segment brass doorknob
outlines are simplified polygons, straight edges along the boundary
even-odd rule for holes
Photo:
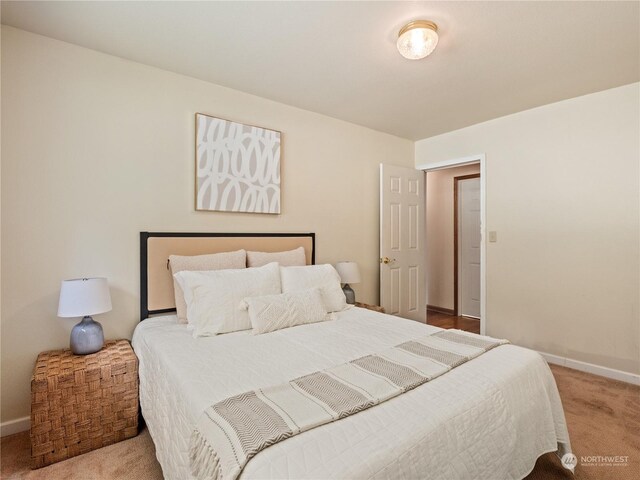
[[[387,264],[391,263],[392,262],[396,260],[394,259],[390,259],[390,258],[385,256],[385,257],[380,258],[380,263]]]

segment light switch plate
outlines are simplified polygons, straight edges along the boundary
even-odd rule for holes
[[[497,242],[497,232],[495,231],[490,231],[489,234],[489,242],[493,242],[491,243]]]

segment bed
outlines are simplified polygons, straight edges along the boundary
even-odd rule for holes
[[[423,385],[364,411],[301,433],[262,450],[244,468],[240,478],[428,478],[439,479],[522,478],[530,472],[539,456],[548,452],[570,453],[570,445],[560,398],[552,375],[544,359],[538,353],[513,345],[501,345]],[[440,329],[408,320],[356,307],[337,313],[334,320],[288,328],[262,335],[252,335],[249,330],[195,339],[170,311],[172,306],[166,282],[166,258],[169,251],[198,253],[242,246],[247,239],[272,239],[259,244],[274,251],[289,248],[294,244],[304,245],[309,263],[313,263],[315,238],[312,234],[280,236],[254,233],[252,238],[227,234],[223,247],[216,245],[216,237],[204,237],[215,242],[193,250],[193,243],[184,251],[186,234],[157,236],[141,234],[143,320],[137,327],[131,341],[139,360],[141,410],[156,447],[156,453],[166,479],[192,479],[188,445],[198,418],[211,404],[253,389],[272,386],[370,354]],[[161,315],[149,318],[145,314],[156,311]]]

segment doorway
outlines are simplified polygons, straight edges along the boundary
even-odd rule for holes
[[[469,159],[459,162],[452,161],[426,170],[426,216],[427,288],[426,323],[446,328],[457,328],[478,333],[484,332],[484,245],[481,232],[484,215],[484,179],[481,172],[484,168],[483,156],[478,156],[473,162]]]
[[[480,319],[454,316],[453,295],[453,248],[451,248],[451,266],[445,270],[451,277],[451,281],[434,280],[432,272],[428,270],[426,257],[436,251],[425,245],[430,229],[427,214],[429,203],[425,199],[432,190],[424,188],[429,174],[454,167],[476,165],[474,170],[465,172],[469,174],[480,172],[480,226],[484,230],[486,215],[485,209],[486,175],[485,154],[478,154],[472,156],[416,166],[416,169],[380,164],[380,304],[388,313],[436,325],[434,313],[427,319],[427,307],[439,307],[429,301],[435,298],[433,291],[429,292],[426,287],[431,286],[451,289],[451,307],[440,307],[438,314],[443,316],[443,328],[457,328],[474,331],[463,326],[464,322],[471,322],[481,334],[485,334],[486,320],[486,271],[485,267],[486,249],[484,233],[480,238]],[[450,211],[451,228],[445,229],[450,239],[449,245],[453,246],[453,175],[451,179]]]

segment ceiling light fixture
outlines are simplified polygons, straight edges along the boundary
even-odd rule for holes
[[[398,33],[397,47],[401,55],[408,59],[415,60],[424,58],[433,52],[438,42],[437,25],[431,21],[421,20],[416,20],[405,25]]]

